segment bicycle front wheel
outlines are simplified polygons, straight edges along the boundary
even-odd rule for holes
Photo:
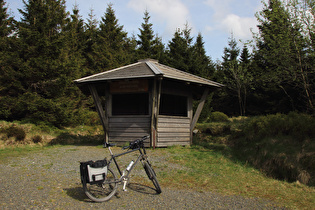
[[[118,184],[116,181],[116,176],[113,171],[109,168],[108,169],[107,175],[106,177],[104,181],[104,182],[99,183],[95,184],[83,183],[83,187],[86,195],[92,200],[96,202],[102,202],[107,201],[116,193]]]
[[[158,181],[156,177],[156,175],[153,169],[148,162],[145,161],[143,165],[144,168],[148,177],[152,182],[154,185],[156,189],[156,191],[159,195],[162,191],[161,190],[161,188]]]

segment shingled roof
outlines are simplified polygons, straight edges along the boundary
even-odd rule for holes
[[[81,84],[115,80],[124,79],[149,78],[159,77],[172,79],[202,85],[214,87],[221,87],[224,85],[203,78],[168,66],[160,64],[156,60],[150,59],[146,59],[144,60],[140,60],[139,62],[111,70],[96,74],[76,80],[74,81],[78,84]]]

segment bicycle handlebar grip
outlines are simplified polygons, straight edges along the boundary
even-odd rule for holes
[[[125,146],[121,148],[123,149],[122,150],[128,149],[130,146]]]
[[[143,136],[142,139],[143,140],[150,138],[150,135],[145,135],[147,136]]]

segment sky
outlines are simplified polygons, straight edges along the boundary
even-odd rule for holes
[[[140,34],[139,29],[144,21],[143,19],[145,10],[149,11],[150,21],[153,25],[153,29],[154,33],[161,37],[164,44],[168,44],[177,29],[184,29],[186,22],[191,29],[191,36],[195,38],[200,32],[203,38],[205,50],[207,54],[213,61],[222,60],[224,47],[228,46],[229,38],[233,32],[233,37],[240,42],[239,47],[242,48],[242,44],[253,39],[252,31],[257,33],[257,21],[255,14],[262,9],[262,5],[261,0],[66,0],[66,9],[70,12],[77,3],[81,17],[86,21],[91,10],[92,9],[96,19],[100,21],[104,15],[109,3],[113,4],[113,8],[115,12],[119,25],[123,25],[126,32],[128,32],[128,36]],[[19,21],[21,16],[17,9],[23,9],[24,5],[22,0],[5,0],[11,16],[15,17]]]

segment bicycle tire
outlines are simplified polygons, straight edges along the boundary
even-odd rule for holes
[[[117,190],[118,184],[116,181],[116,176],[114,172],[109,168],[104,182],[95,184],[83,183],[83,186],[85,194],[93,201],[98,202],[103,202],[107,201],[113,196],[114,196]]]
[[[156,177],[156,176],[155,172],[148,162],[145,161],[143,166],[149,179],[151,180],[156,189],[157,194],[160,194],[162,191],[158,181]]]

